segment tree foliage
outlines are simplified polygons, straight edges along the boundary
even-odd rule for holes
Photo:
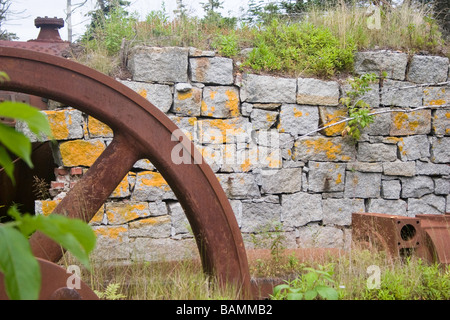
[[[122,9],[125,13],[127,8],[132,2],[121,0],[97,0],[97,9],[89,12],[88,15],[92,18],[86,34],[92,35],[94,30],[99,27],[104,26],[104,22],[114,14],[117,10]]]
[[[15,33],[11,33],[4,29],[3,26],[4,23],[7,19],[7,17],[10,12],[10,8],[12,1],[10,0],[0,0],[0,40],[13,40],[18,39]]]

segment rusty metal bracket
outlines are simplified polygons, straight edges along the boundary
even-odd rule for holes
[[[450,265],[450,213],[446,213],[445,215],[437,215],[423,214],[415,216],[421,220],[421,227],[425,233],[423,237],[425,241],[427,250],[421,254],[430,261],[436,261],[445,265]]]
[[[185,212],[194,234],[200,254],[204,271],[217,276],[221,283],[232,282],[238,285],[244,294],[250,294],[250,279],[247,258],[242,236],[230,204],[218,180],[211,169],[204,160],[198,163],[193,159],[202,159],[201,154],[184,134],[175,142],[172,133],[179,128],[167,116],[147,100],[129,88],[109,77],[78,63],[50,55],[16,48],[0,47],[0,64],[11,80],[0,85],[0,89],[26,93],[40,96],[73,106],[103,122],[114,130],[114,139],[89,170],[53,211],[89,221],[128,172],[136,161],[143,158],[149,159],[163,176],[177,197]],[[61,247],[41,234],[35,233],[30,241],[34,255],[56,262],[61,256]],[[185,152],[191,156],[192,163],[175,165],[171,159],[171,152],[181,142]]]
[[[437,262],[444,265],[450,264],[450,214],[443,215],[423,214],[412,217],[374,213],[352,213],[352,240],[356,242],[362,243],[367,246],[383,250],[392,258],[400,256],[406,256],[414,254],[431,262]]]

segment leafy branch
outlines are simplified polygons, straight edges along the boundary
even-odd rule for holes
[[[380,114],[391,113],[399,112],[408,113],[414,112],[419,110],[428,109],[436,109],[450,107],[450,104],[444,104],[446,105],[432,106],[424,106],[407,109],[384,110],[373,112],[368,113],[367,116],[375,116]],[[299,140],[300,139],[328,128],[342,124],[350,121],[356,118],[352,117],[346,117],[341,120],[325,126],[323,126],[299,136]]]
[[[358,78],[352,79],[350,83],[352,90],[347,93],[347,97],[340,99],[341,103],[345,105],[348,109],[349,117],[337,117],[342,119],[341,120],[325,125],[302,135],[298,138],[302,138],[340,124],[347,123],[347,124],[342,133],[343,136],[350,135],[353,139],[358,140],[360,136],[360,130],[364,128],[374,121],[373,117],[380,114],[399,112],[409,113],[424,109],[433,109],[450,107],[450,104],[434,105],[430,105],[411,108],[398,108],[390,110],[373,111],[371,112],[370,106],[361,97],[372,89],[368,86],[379,78],[374,74],[365,74]],[[450,80],[445,82],[419,84],[401,87],[393,87],[385,89],[385,91],[396,90],[403,90],[422,87],[427,87],[442,86],[450,84]],[[385,75],[383,75],[381,79],[384,79]]]

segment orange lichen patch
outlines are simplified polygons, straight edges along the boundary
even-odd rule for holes
[[[243,161],[245,162],[241,164],[241,168],[243,172],[248,172],[250,170],[251,162],[249,158],[248,158]]]
[[[195,117],[190,117],[192,118],[188,118],[188,123],[193,126],[196,124],[197,120],[197,118]]]
[[[150,225],[154,226],[155,225],[159,225],[163,224],[170,223],[170,217],[168,216],[162,216],[158,217],[153,217],[139,220],[139,224],[142,226],[143,225]]]
[[[442,99],[436,99],[434,100],[430,100],[428,103],[428,105],[433,106],[441,106],[446,104],[446,101]]]
[[[409,118],[407,114],[403,112],[400,112],[394,115],[394,120],[393,122],[395,126],[397,129],[401,129],[408,121]]]
[[[394,143],[403,142],[403,138],[399,137],[388,137],[387,136],[386,141],[390,143]]]
[[[285,129],[281,127],[281,123],[278,123],[277,126],[278,131],[281,133],[285,132]],[[281,115],[281,112],[280,113]]]
[[[137,203],[121,203],[110,205],[107,204],[106,209],[106,214],[108,221],[108,223],[113,224],[122,224],[131,221],[149,214],[148,203],[144,202]]]
[[[271,113],[267,113],[266,116],[266,118],[267,122],[272,123],[276,121],[276,115]]]
[[[100,224],[102,222],[104,213],[104,207],[102,206],[93,217],[90,221],[91,224]]]
[[[215,143],[232,143],[234,138],[239,135],[245,133],[245,131],[240,124],[241,122],[237,121],[238,117],[234,119],[226,119],[204,120],[201,121],[200,130],[200,135],[204,142],[211,141]]]
[[[231,117],[235,117],[239,116],[239,99],[236,93],[236,92],[230,90],[226,90],[225,93],[228,99],[225,104],[226,106],[230,111],[230,113]]]
[[[60,200],[42,200],[37,203],[38,205],[38,207],[36,211],[40,214],[47,216],[51,214],[60,202]]]
[[[208,109],[208,107],[205,101],[203,100],[201,103],[201,111],[202,113],[206,113]]]
[[[302,111],[301,111],[294,107],[293,109],[294,115],[295,117],[299,117],[303,116],[303,115]]]
[[[342,182],[342,174],[340,173],[338,173],[337,178],[335,182],[337,183],[335,184],[341,184]]]
[[[420,110],[408,113],[402,112],[394,112],[392,115],[391,135],[400,135],[421,134],[425,134],[430,132],[431,126],[431,110]]]
[[[274,158],[269,156],[265,159],[269,162],[268,163],[267,167],[270,168],[281,168],[282,164],[282,163],[281,159],[277,158]]]
[[[96,119],[89,115],[88,120],[88,130],[91,137],[108,137],[113,135],[113,132],[111,128],[102,122]]]
[[[70,124],[72,120],[70,114],[64,110],[59,110],[53,111],[45,110],[50,127],[52,135],[55,140],[63,140],[69,138],[69,129],[68,124]],[[65,118],[67,114],[67,119]]]
[[[83,141],[85,140],[74,140],[72,141],[68,141],[60,144],[60,152],[62,160],[64,166],[68,167],[81,166],[86,166],[90,167],[101,154],[105,150],[105,146],[103,142],[99,140]]]
[[[123,238],[129,230],[125,227],[121,226],[102,226],[94,228],[94,231],[97,236],[101,236],[117,240],[121,242],[123,241]]]
[[[193,94],[193,92],[194,91],[190,90],[186,92],[178,92],[177,95],[177,99],[180,100],[186,100],[192,98]]]
[[[147,90],[143,89],[139,89],[137,92],[138,94],[145,98],[147,98],[148,94]]]
[[[137,176],[143,176],[141,180],[142,185],[152,187],[156,187],[164,190],[165,191],[169,191],[170,187],[160,173],[156,172],[149,171],[145,171],[137,174],[139,175]]]
[[[333,111],[335,112],[329,112],[324,108],[320,110],[323,124],[323,126],[327,126],[332,125],[328,128],[324,129],[323,132],[326,136],[331,136],[338,135],[342,133],[346,125],[346,123],[345,122],[337,125],[333,125],[343,119],[347,114],[347,110],[345,109],[337,109]]]
[[[125,197],[129,195],[129,184],[128,175],[124,177],[124,178],[115,189],[115,190],[112,192],[111,197]]]
[[[340,144],[336,145],[330,140],[328,139],[322,138],[318,138],[320,139],[312,140],[305,140],[300,142],[305,145],[306,145],[308,149],[307,150],[308,153],[325,153],[328,159],[332,160],[336,160],[337,156],[337,155],[341,154],[342,150],[342,146]]]
[[[211,90],[210,93],[210,99],[213,100],[214,100],[217,93],[217,91],[215,91]]]

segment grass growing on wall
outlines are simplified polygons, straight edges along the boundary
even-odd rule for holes
[[[238,59],[242,49],[255,48],[247,57],[240,57],[244,64],[255,72],[266,71],[282,72],[288,75],[317,76],[327,78],[352,70],[353,52],[357,50],[376,49],[394,49],[410,53],[425,52],[429,54],[449,55],[449,45],[444,42],[437,23],[432,17],[432,13],[424,7],[407,4],[395,8],[384,8],[381,13],[381,30],[372,30],[367,27],[367,8],[359,6],[336,6],[325,9],[311,8],[299,17],[290,18],[283,16],[257,23],[246,23],[243,18],[202,19],[185,15],[177,19],[170,19],[164,8],[148,13],[143,22],[136,19],[137,15],[129,14],[122,10],[117,11],[83,37],[82,44],[86,49],[84,55],[79,58],[81,62],[108,74],[114,74],[120,64],[119,56],[135,45],[196,47],[205,50],[216,50],[220,55]]]

